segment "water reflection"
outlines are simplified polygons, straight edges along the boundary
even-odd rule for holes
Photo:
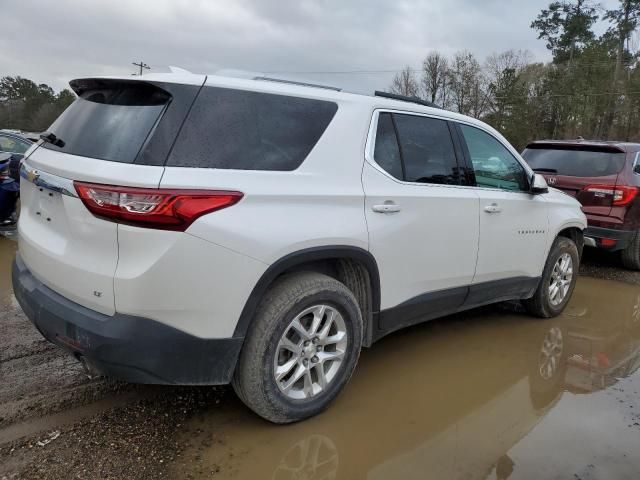
[[[184,436],[194,445],[177,467],[182,475],[195,464],[199,471],[219,470],[215,478],[332,479],[355,479],[428,478],[441,479],[572,478],[576,475],[600,478],[631,478],[640,468],[640,426],[636,402],[640,376],[634,374],[640,365],[640,288],[633,286],[581,277],[571,303],[564,315],[553,320],[536,320],[501,307],[482,310],[420,326],[385,339],[365,353],[348,388],[327,412],[306,422],[284,427],[271,425],[255,417],[231,396],[228,405],[194,419]],[[593,472],[609,472],[607,477]]]

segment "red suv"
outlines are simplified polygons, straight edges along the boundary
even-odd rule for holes
[[[583,210],[587,217],[589,226],[585,231],[585,244],[613,251],[621,251],[622,259],[625,266],[633,269],[640,269],[640,196],[637,191],[640,186],[640,165],[638,161],[640,150],[640,144],[632,143],[577,140],[567,141],[544,140],[532,142],[527,146],[522,155],[534,171],[543,175],[550,186],[561,190],[581,202]]]

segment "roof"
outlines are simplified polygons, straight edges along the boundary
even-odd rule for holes
[[[171,73],[150,73],[139,76],[99,76],[73,80],[70,82],[73,88],[74,81],[96,79],[132,81],[142,81],[199,85],[219,86],[225,88],[233,88],[285,95],[293,95],[336,102],[362,105],[374,109],[385,109],[416,113],[427,114],[445,119],[471,124],[490,131],[495,135],[507,142],[499,132],[480,120],[457,113],[439,108],[400,99],[346,92],[322,85],[317,85],[286,79],[276,79],[257,74],[245,75],[211,75],[195,74],[179,69]]]
[[[572,149],[591,149],[607,151],[630,152],[640,151],[640,143],[636,143],[621,141],[586,140],[582,139],[571,139],[569,140],[539,140],[531,142],[527,145],[527,148],[539,148],[545,146]]]

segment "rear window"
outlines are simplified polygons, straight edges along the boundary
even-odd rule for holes
[[[567,176],[586,177],[596,177],[612,175],[619,173],[625,162],[625,153],[617,152],[559,149],[535,148],[527,148],[523,153],[523,157],[534,171]]]
[[[326,101],[213,87],[206,87],[200,93],[181,132],[168,161],[167,166],[251,170],[290,171],[299,167],[321,137],[337,111],[337,104]]]
[[[48,131],[64,142],[63,146],[46,143],[42,147],[71,154],[124,163],[133,163],[139,152],[170,99],[169,94],[159,88],[137,82],[136,83],[116,84],[83,91],[80,95],[51,126]]]

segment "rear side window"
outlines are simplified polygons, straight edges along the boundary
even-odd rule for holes
[[[404,164],[405,180],[410,182],[440,184],[459,184],[458,167],[450,132],[447,123],[442,120],[412,115],[394,114],[402,159]]]
[[[71,154],[124,163],[133,163],[139,152],[170,99],[170,95],[161,89],[147,84],[135,83],[114,84],[84,91],[48,129],[65,143],[62,146],[44,142],[43,147]]]
[[[374,157],[377,164],[395,178],[403,180],[403,174],[400,153],[391,113],[381,113],[379,116],[376,135]]]
[[[168,161],[167,166],[251,170],[290,171],[299,167],[321,137],[337,111],[337,104],[326,101],[279,95],[211,87],[205,87],[200,93],[182,130]]]
[[[567,176],[586,177],[596,177],[614,175],[621,171],[625,162],[625,153],[619,152],[591,151],[570,149],[528,148],[523,153],[523,157],[533,170],[541,172]]]

